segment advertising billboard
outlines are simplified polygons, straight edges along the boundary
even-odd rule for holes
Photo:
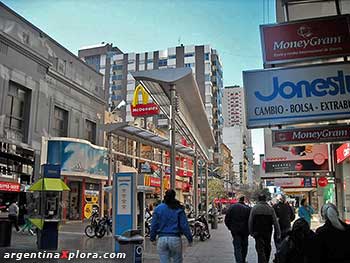
[[[265,70],[247,71],[243,72],[244,90],[246,103],[247,125],[248,128],[268,127],[287,124],[305,123],[338,119],[348,119],[350,112],[350,63],[335,63],[313,66],[308,66]]]
[[[76,139],[61,139],[49,139],[47,143],[47,163],[52,164],[61,165],[61,174],[66,175],[97,176],[102,176],[107,178],[108,174],[108,168],[107,149],[93,145],[87,141]]]
[[[135,89],[131,106],[131,113],[133,117],[144,117],[151,116],[159,114],[160,110],[158,105],[152,102],[149,102],[149,95],[142,85],[138,85]],[[141,93],[142,97],[142,103],[139,103],[139,93]]]
[[[341,163],[349,157],[350,157],[350,143],[344,143],[344,144],[337,148],[336,151],[336,157],[338,165],[340,163]]]
[[[272,130],[272,136],[273,146],[280,145],[303,144],[316,142],[318,143],[341,142],[346,141],[350,141],[350,126],[342,125],[337,125],[335,126],[312,127],[308,128],[292,128],[284,129]]]
[[[284,63],[293,61],[329,57],[337,57],[350,54],[349,16],[339,16],[325,17],[317,19],[313,19],[276,24],[264,25],[260,26],[260,30],[262,46],[263,58],[265,64],[271,64]]]
[[[316,171],[321,171],[328,172],[329,168],[328,159],[328,145],[324,144],[313,144],[294,146],[290,145],[286,146],[280,146],[272,147],[272,134],[271,129],[264,129],[265,147],[265,173],[295,172]]]

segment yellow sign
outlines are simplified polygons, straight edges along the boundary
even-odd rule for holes
[[[138,99],[139,101],[139,94],[141,91],[142,97],[142,104],[147,104],[149,100],[149,95],[142,85],[140,84],[135,88],[133,97],[132,106],[134,107],[139,104]]]
[[[89,203],[87,203],[84,207],[84,217],[88,219],[91,217],[93,208],[93,204]]]

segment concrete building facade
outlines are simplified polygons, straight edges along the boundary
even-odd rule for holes
[[[1,167],[0,180],[0,199],[4,202],[17,199],[20,194],[21,190],[16,188],[15,192],[6,192],[6,186],[27,185],[32,183],[40,174],[40,165],[46,162],[45,154],[41,152],[43,137],[66,137],[82,139],[96,145],[103,145],[103,133],[99,127],[103,124],[105,104],[105,93],[102,83],[103,75],[97,72],[45,33],[0,2],[0,145],[0,163]],[[65,180],[84,182],[96,182],[92,179],[79,177],[70,178],[66,177]]]

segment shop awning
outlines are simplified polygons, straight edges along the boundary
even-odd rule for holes
[[[145,144],[167,150],[170,150],[171,145],[169,140],[166,138],[144,129],[134,126],[133,126],[126,122],[121,123],[114,123],[105,125],[105,131],[108,133],[112,132],[113,134],[138,141]],[[188,147],[178,144],[176,146],[176,150],[180,153],[193,157],[195,154],[194,150]]]
[[[70,191],[70,189],[61,179],[57,178],[43,178],[45,179],[40,179],[32,185],[29,189],[29,191]]]
[[[179,99],[179,112],[176,119],[177,127],[183,134],[189,134],[195,140],[205,156],[208,159],[209,154],[208,149],[215,145],[215,141],[212,130],[207,117],[206,112],[200,93],[197,83],[190,68],[177,68],[173,69],[168,69],[141,71],[131,73],[135,80],[140,81],[152,98],[154,102],[158,104],[162,112],[169,118],[170,116],[170,85],[176,85],[176,89]]]

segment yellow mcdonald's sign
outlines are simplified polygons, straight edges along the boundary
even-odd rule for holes
[[[159,114],[159,108],[157,104],[153,103],[149,103],[149,95],[142,85],[140,83],[135,89],[131,106],[131,112],[132,116],[137,117],[145,117]],[[142,95],[142,104],[139,104],[139,95],[140,91]]]

